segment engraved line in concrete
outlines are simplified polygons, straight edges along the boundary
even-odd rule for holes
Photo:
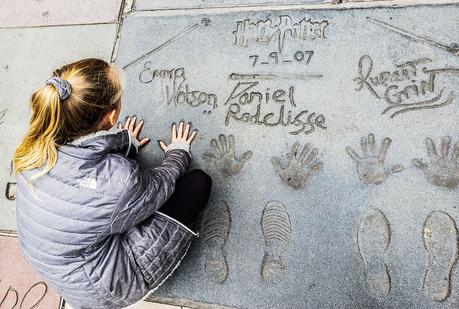
[[[189,26],[172,37],[160,45],[156,47],[152,50],[132,61],[123,67],[123,69],[126,69],[136,64],[147,57],[167,46],[182,37],[189,32],[195,29],[201,25],[198,23],[196,23]]]
[[[451,104],[455,98],[455,95],[451,92],[447,99],[443,102],[431,105],[425,106],[417,106],[406,108],[405,109],[394,112],[390,117],[391,118],[393,118],[398,115],[402,113],[418,110],[428,109],[432,109],[441,107],[446,106]]]
[[[269,74],[271,73],[263,74],[243,74],[234,73],[230,74],[229,79],[234,80],[265,80],[288,79],[298,79],[302,80],[317,79],[323,77],[323,75],[319,74]]]
[[[373,23],[381,26],[406,38],[409,40],[414,41],[425,43],[459,57],[459,45],[456,43],[451,44],[449,46],[423,36],[418,35],[408,31],[401,28],[396,27],[388,23],[369,17],[366,19]]]
[[[7,109],[3,109],[5,110],[0,111],[0,125],[5,122],[4,121],[6,115]]]

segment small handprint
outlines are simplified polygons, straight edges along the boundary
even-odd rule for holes
[[[246,161],[250,159],[252,155],[252,151],[245,151],[240,158],[236,158],[235,151],[235,141],[233,135],[226,136],[220,133],[218,142],[215,138],[211,140],[211,146],[213,147],[213,151],[204,152],[203,159],[208,162],[213,163],[216,168],[221,171],[224,177],[228,178],[239,173],[246,162]]]
[[[6,115],[7,109],[0,111],[0,126],[4,121],[4,119]]]
[[[311,149],[311,144],[307,143],[301,152],[299,151],[300,147],[300,143],[295,143],[292,147],[289,155],[288,156],[288,163],[287,168],[283,166],[279,157],[273,157],[271,161],[283,182],[295,189],[299,189],[303,188],[306,181],[310,177],[321,170],[323,166],[323,162],[319,161],[317,148]]]
[[[401,165],[395,165],[388,171],[384,166],[385,157],[388,149],[392,141],[390,138],[384,138],[379,152],[376,152],[374,135],[370,133],[367,137],[361,137],[362,158],[350,147],[346,147],[346,150],[349,155],[357,164],[357,172],[361,181],[367,184],[381,184],[390,174],[399,172],[405,168]]]
[[[430,165],[426,164],[419,159],[413,159],[413,164],[418,168],[423,171],[426,177],[433,185],[451,188],[457,187],[459,183],[459,142],[456,142],[449,158],[448,156],[450,152],[451,138],[447,136],[442,138],[441,154],[439,155],[436,150],[432,139],[428,138],[426,140],[427,153],[431,161]]]

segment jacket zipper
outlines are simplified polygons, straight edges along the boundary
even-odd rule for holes
[[[190,232],[195,236],[197,236],[200,234],[193,231],[185,225],[177,220],[159,211],[156,211],[156,213],[161,215],[169,219],[183,227]]]

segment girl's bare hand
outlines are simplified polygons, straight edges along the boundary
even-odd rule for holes
[[[175,122],[172,126],[171,135],[171,144],[178,143],[186,144],[191,145],[191,144],[196,136],[197,131],[193,130],[190,135],[190,124],[188,123],[185,125],[184,121],[179,122],[178,131]],[[160,148],[164,151],[166,151],[167,146],[163,141],[159,141]]]
[[[150,141],[150,138],[145,138],[141,140],[140,140],[139,135],[144,123],[143,119],[137,123],[139,124],[136,124],[136,116],[132,116],[134,117],[128,117],[124,126],[120,123],[119,123],[118,127],[121,129],[127,129],[132,137],[140,141],[140,144],[142,146],[146,144]]]

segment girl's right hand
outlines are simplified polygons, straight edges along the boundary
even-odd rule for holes
[[[193,130],[190,135],[190,125],[188,122],[185,126],[183,121],[179,122],[178,131],[175,123],[173,124],[171,132],[171,143],[169,144],[186,144],[191,145],[191,144],[196,136],[197,132],[196,130]],[[168,146],[163,141],[159,141],[159,144],[162,150],[166,151]]]
[[[146,138],[140,139],[139,136],[141,130],[144,124],[144,122],[142,119],[137,125],[136,122],[136,116],[132,116],[134,117],[128,117],[124,126],[123,126],[122,122],[118,124],[119,129],[127,129],[130,135],[134,138],[140,142],[140,146],[142,146],[146,144],[150,141],[150,138]]]

